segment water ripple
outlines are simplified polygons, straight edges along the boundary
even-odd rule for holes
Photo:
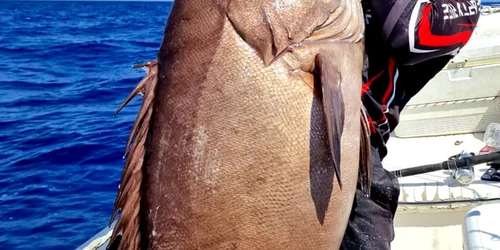
[[[0,87],[0,225],[0,244],[3,249],[73,249],[106,226],[110,216],[123,164],[122,158],[126,141],[140,104],[140,98],[136,98],[115,119],[111,115],[145,74],[142,70],[132,69],[132,65],[154,59],[161,41],[170,3],[132,2],[0,2]]]

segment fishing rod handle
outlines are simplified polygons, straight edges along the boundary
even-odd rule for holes
[[[471,157],[472,161],[474,164],[475,165],[490,162],[499,161],[500,159],[500,151],[496,151],[498,152],[494,152],[485,154],[478,155]]]

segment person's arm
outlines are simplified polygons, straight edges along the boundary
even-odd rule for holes
[[[382,30],[385,36],[386,41],[394,52],[392,56],[395,58],[399,65],[411,65],[434,58],[446,55],[454,55],[467,43],[470,38],[479,18],[480,12],[480,5],[478,1],[472,0],[399,0],[391,4],[394,1],[388,0],[389,7],[382,4],[378,5],[374,4],[373,8],[374,14],[379,15],[380,20],[385,20],[384,25]]]

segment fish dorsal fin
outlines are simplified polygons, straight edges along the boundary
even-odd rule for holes
[[[115,115],[135,96],[140,93],[144,95],[142,104],[140,110],[129,137],[126,148],[125,153],[127,157],[120,182],[120,188],[116,198],[113,213],[111,217],[110,224],[113,222],[118,212],[121,211],[120,217],[117,221],[109,242],[109,246],[118,244],[116,240],[119,240],[117,249],[139,249],[140,239],[140,231],[139,227],[140,223],[138,211],[139,212],[141,197],[142,170],[145,151],[145,143],[149,129],[149,125],[153,108],[156,87],[158,76],[158,61],[154,60],[140,66],[148,69],[145,77],[137,86],[118,109]],[[122,237],[116,237],[122,233]]]
[[[248,44],[252,46],[263,59],[265,64],[269,65],[273,59],[293,43],[300,42],[311,36],[314,31],[322,26],[331,16],[340,4],[340,0],[306,0],[302,1],[282,0],[257,0],[253,1],[243,0],[231,0],[227,6],[226,12],[229,19],[236,31]]]

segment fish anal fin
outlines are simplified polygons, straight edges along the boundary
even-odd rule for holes
[[[371,182],[371,153],[370,132],[368,122],[364,109],[362,107],[360,117],[361,115],[361,122],[360,153],[360,157],[359,181],[362,191],[366,196],[370,196]]]
[[[333,163],[334,171],[341,189],[342,189],[341,172],[340,163],[341,165],[341,139],[344,127],[345,109],[341,86],[341,78],[336,66],[331,62],[329,58],[321,54],[316,55],[315,68],[318,75],[321,83],[323,106],[327,129],[329,146]]]

